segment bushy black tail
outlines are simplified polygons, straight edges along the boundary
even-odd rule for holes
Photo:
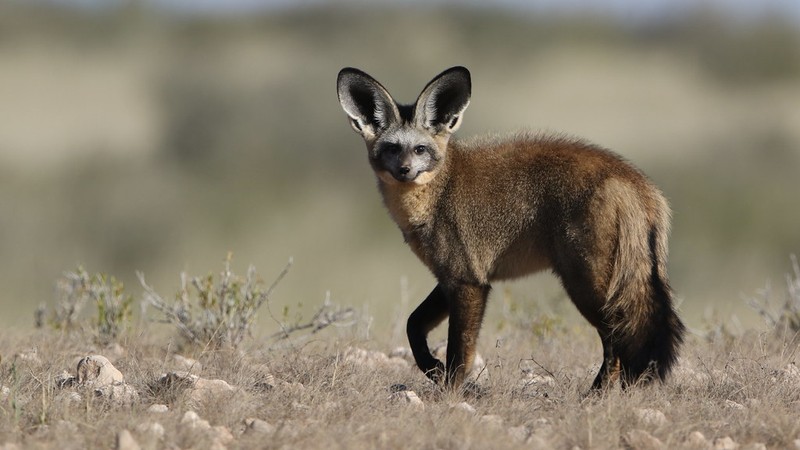
[[[646,293],[640,301],[637,326],[626,328],[631,332],[618,334],[616,346],[622,371],[621,376],[623,386],[657,378],[663,381],[668,375],[677,360],[679,348],[683,341],[685,327],[674,308],[672,292],[666,277],[666,249],[664,232],[653,226],[649,231],[650,274],[646,279],[646,286],[642,286],[639,292]]]

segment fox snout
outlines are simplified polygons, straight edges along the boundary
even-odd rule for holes
[[[412,181],[419,175],[420,171],[414,170],[412,173],[412,167],[408,164],[404,164],[399,167],[396,172],[392,174],[395,179],[402,182],[408,181]]]
[[[426,171],[426,167],[412,157],[402,157],[388,170],[397,181],[404,182],[414,181],[420,174]]]

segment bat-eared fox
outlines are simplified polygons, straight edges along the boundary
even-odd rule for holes
[[[439,283],[408,318],[407,335],[417,365],[429,378],[453,388],[460,387],[473,360],[491,283],[550,269],[560,278],[565,290],[582,315],[598,330],[603,350],[603,361],[592,387],[600,389],[619,379],[623,387],[657,378],[663,380],[674,365],[685,328],[675,310],[667,275],[667,240],[671,210],[663,195],[641,171],[610,151],[584,141],[560,136],[520,134],[509,138],[450,139],[460,125],[471,96],[471,75],[465,67],[453,67],[438,75],[426,85],[413,105],[398,104],[381,84],[362,71],[352,68],[341,69],[337,81],[338,98],[354,130],[362,136],[386,206],[415,255],[431,270]],[[436,359],[428,348],[427,333],[449,317],[446,364]]]

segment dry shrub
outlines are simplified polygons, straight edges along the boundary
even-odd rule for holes
[[[181,273],[181,285],[174,302],[167,301],[150,286],[146,282],[141,272],[137,274],[144,289],[146,301],[162,314],[165,322],[170,323],[176,327],[182,337],[190,344],[202,347],[219,348],[227,347],[236,348],[250,333],[257,311],[269,300],[269,296],[288,271],[291,264],[291,260],[268,288],[264,290],[263,283],[257,275],[255,267],[251,265],[244,277],[235,274],[231,269],[231,253],[224,262],[224,268],[216,281],[211,273],[204,277],[190,277],[185,273]]]

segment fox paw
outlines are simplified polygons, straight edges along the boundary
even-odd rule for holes
[[[444,364],[440,361],[437,360],[434,368],[425,371],[425,375],[436,384],[440,385],[444,383],[446,373]]]

